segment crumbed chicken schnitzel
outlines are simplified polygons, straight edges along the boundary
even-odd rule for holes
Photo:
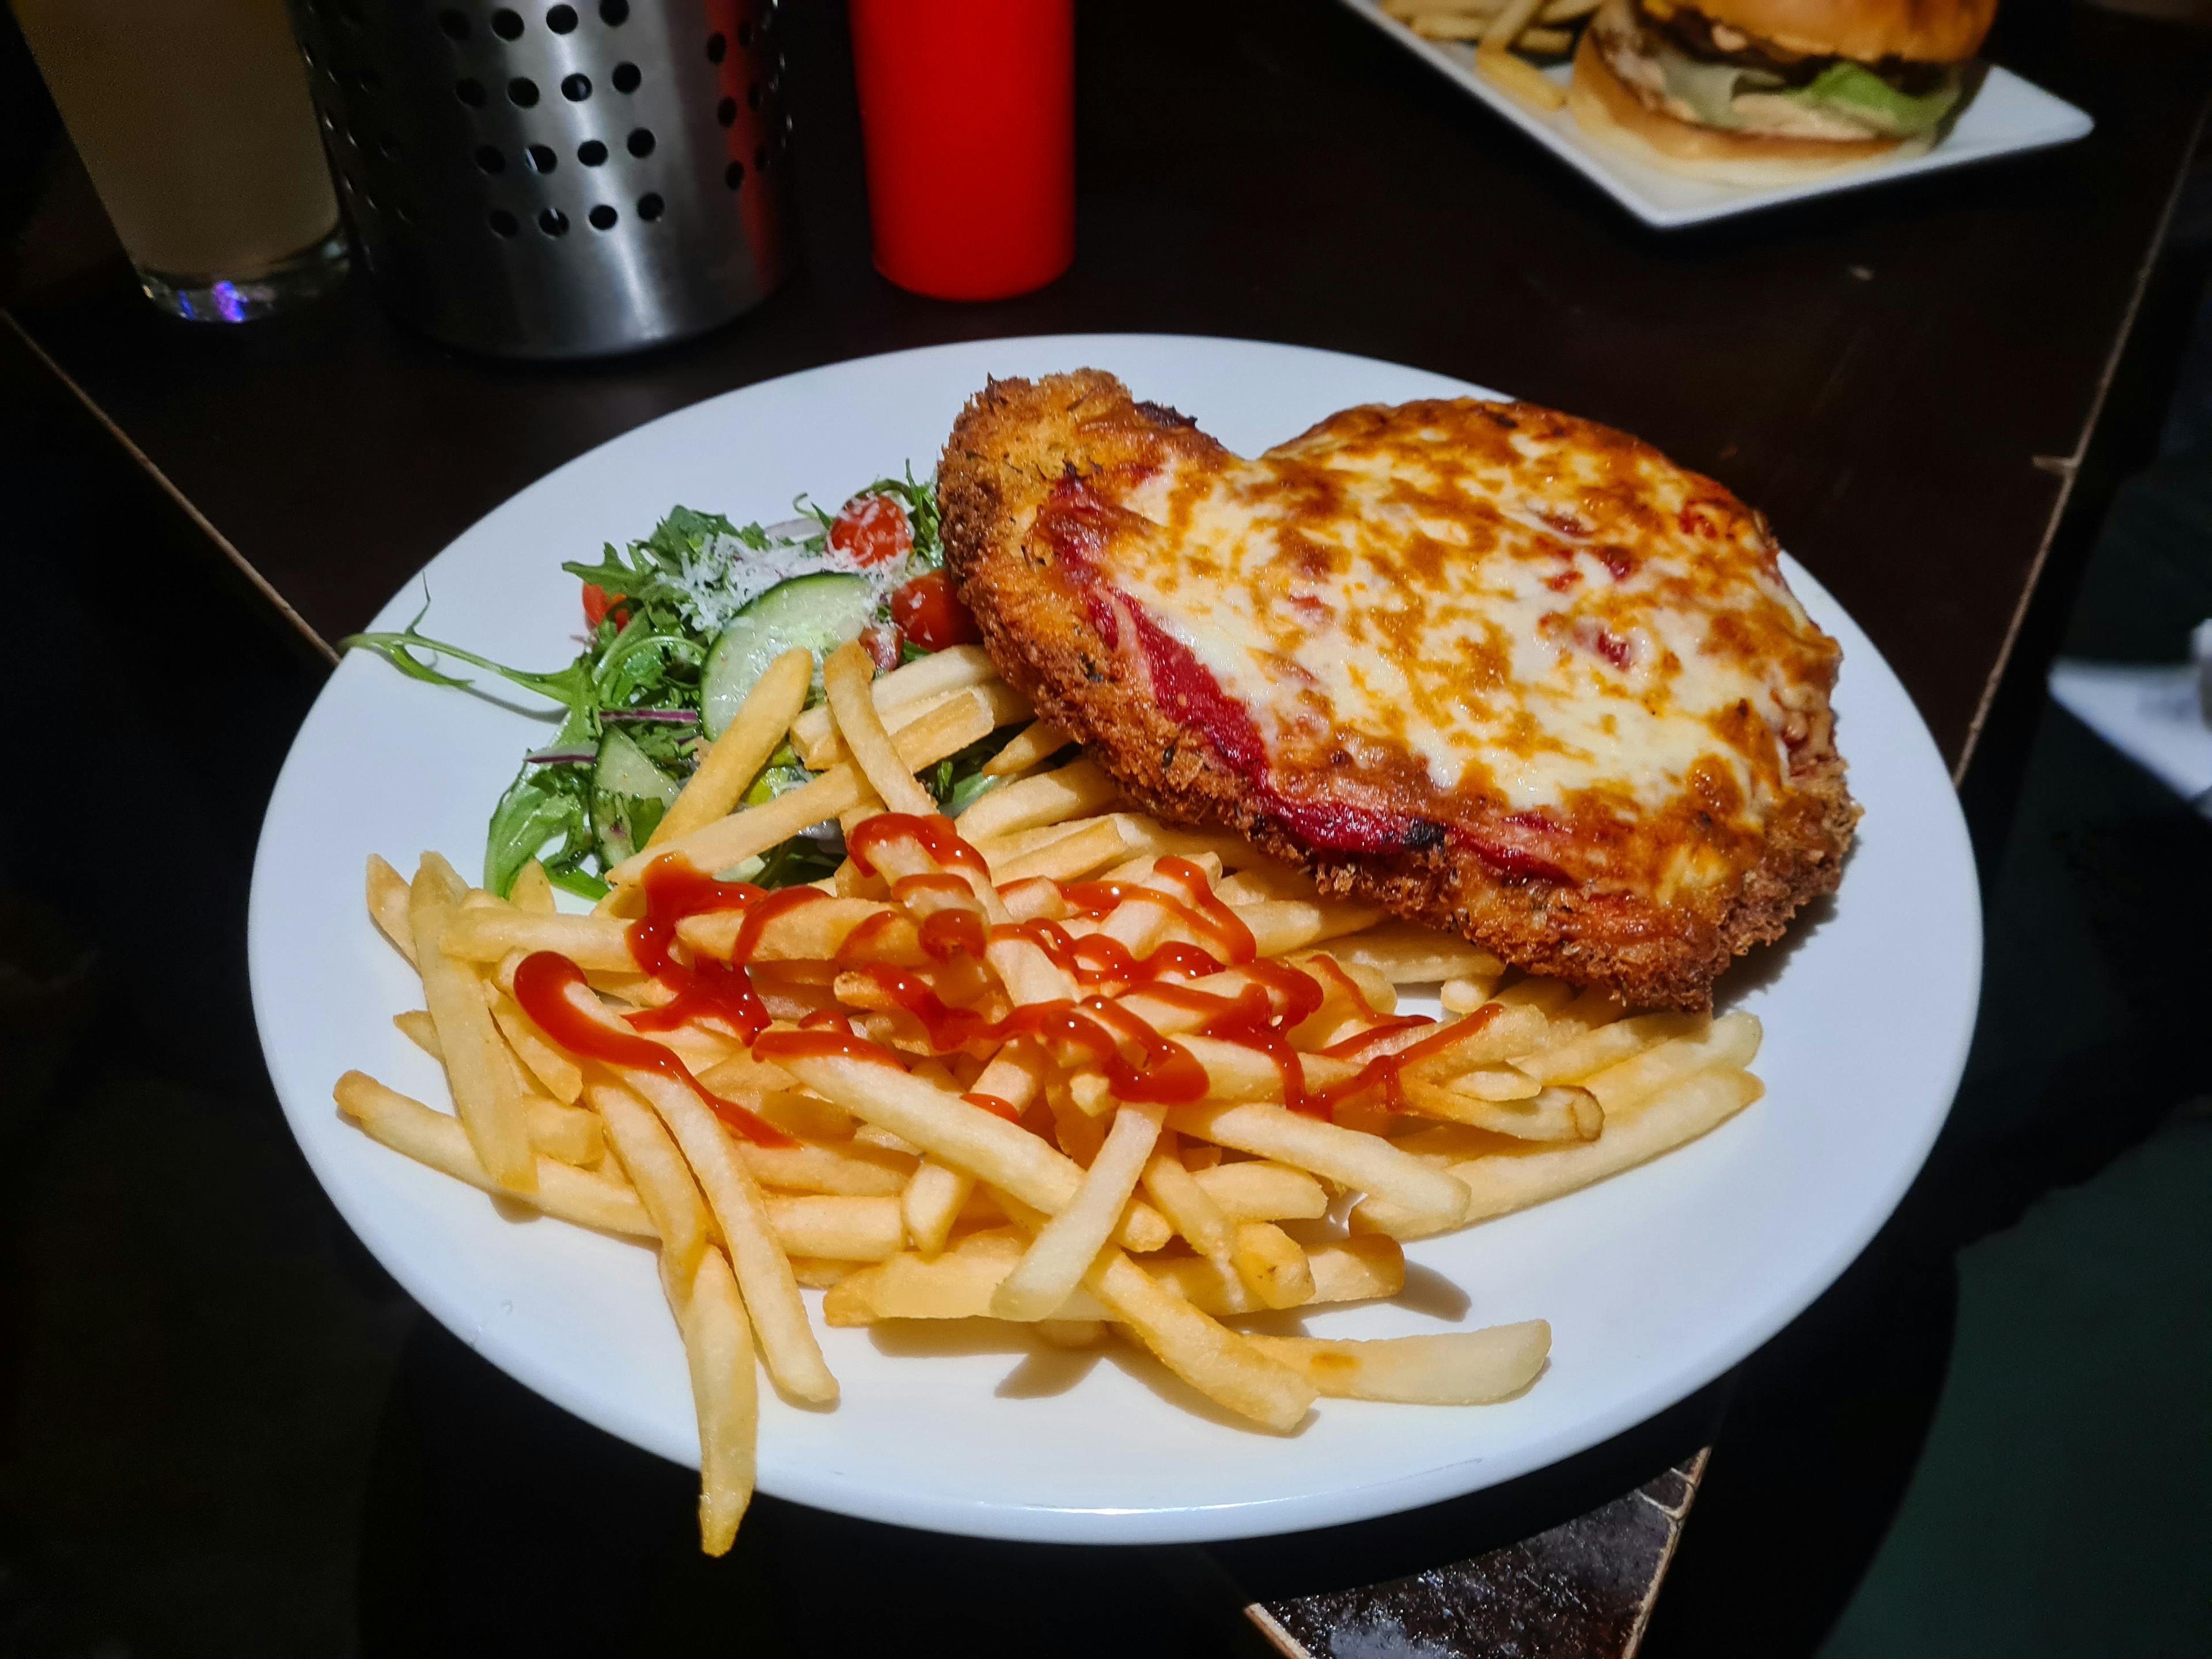
[[[1779,935],[1800,905],[1836,887],[1857,816],[1833,742],[1830,697],[1841,654],[1789,592],[1766,523],[1723,489],[1622,433],[1535,406],[1463,399],[1348,409],[1255,459],[1236,456],[1172,410],[1139,402],[1110,374],[1089,372],[992,383],[965,407],[939,470],[949,565],[1001,674],[1080,742],[1134,799],[1170,820],[1233,829],[1338,893],[1462,934],[1527,970],[1615,988],[1632,1005],[1702,1007],[1732,957]]]

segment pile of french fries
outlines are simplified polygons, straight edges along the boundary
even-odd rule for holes
[[[534,864],[505,900],[469,887],[441,857],[426,853],[411,881],[372,857],[367,890],[374,921],[420,973],[424,1006],[395,1024],[446,1068],[452,1115],[349,1072],[334,1091],[340,1109],[380,1143],[477,1187],[580,1224],[652,1243],[687,1353],[700,1426],[702,1547],[726,1550],[754,1486],[757,1348],[776,1388],[817,1405],[837,1397],[800,1287],[820,1287],[828,1325],[979,1316],[1021,1322],[1057,1346],[1128,1338],[1208,1397],[1267,1430],[1295,1430],[1319,1395],[1458,1405],[1510,1397],[1538,1376],[1551,1340],[1545,1322],[1369,1341],[1251,1334],[1224,1321],[1396,1295],[1405,1279],[1402,1245],[1573,1190],[1696,1138],[1758,1097],[1755,1019],[1629,1012],[1607,993],[1508,973],[1480,948],[1320,894],[1304,876],[1243,843],[1123,811],[1112,780],[1087,760],[1048,766],[1067,748],[972,647],[943,652],[882,676],[852,647],[824,665],[825,702],[807,708],[812,660],[796,651],[775,664],[595,915],[562,914]],[[641,970],[629,943],[647,866],[670,855],[720,872],[830,817],[851,831],[884,811],[865,870],[851,863],[752,930],[748,973],[772,1024],[750,1044],[713,1017],[641,1035],[623,1019],[675,994]],[[1249,933],[1255,958],[1302,969],[1321,996],[1277,1054],[1203,1030],[1205,995],[1247,1000],[1270,975],[1240,967],[1085,988],[1024,923],[1052,921],[1069,940],[1097,933],[1140,962],[1167,945],[1219,943],[1194,920],[1210,896]],[[1036,1034],[937,1048],[921,1021],[883,989],[894,966],[982,1026],[1035,1004],[1088,1003],[1125,1034],[1139,1020],[1204,1068],[1204,1095],[1180,1104],[1123,1098],[1099,1055]],[[683,1066],[599,1062],[556,1042],[526,1008],[539,952],[574,963],[561,994],[575,1019],[661,1044]],[[950,856],[915,774],[993,732],[1021,723],[991,767],[1001,779],[954,826],[981,864]],[[748,912],[690,915],[675,929],[679,962],[729,958]],[[919,951],[920,922],[950,905],[991,924],[982,956]],[[816,776],[765,804],[738,808],[752,777],[787,738]],[[1442,1023],[1397,1018],[1400,985],[1441,984]],[[1061,884],[1105,879],[1122,884],[1103,915],[1072,910]],[[1337,1089],[1333,1117],[1289,1109],[1285,1066],[1310,1090]],[[715,1103],[738,1105],[778,1133],[761,1140],[734,1131]]]
[[[1559,58],[1573,51],[1578,27],[1598,9],[1600,0],[1382,0],[1384,12],[1426,40],[1474,44],[1476,70],[1538,114],[1547,114],[1565,106],[1565,93],[1538,70],[1529,58]]]

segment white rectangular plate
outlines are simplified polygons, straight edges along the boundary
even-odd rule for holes
[[[1566,109],[1543,117],[1526,108],[1478,74],[1472,45],[1426,40],[1385,13],[1378,0],[1341,1],[1581,173],[1644,222],[1659,228],[1679,228],[1961,165],[2070,143],[2088,135],[2094,125],[2088,114],[2000,67],[1991,65],[1980,88],[1945,139],[1924,155],[1800,184],[1768,187],[1743,187],[1709,183],[1647,167],[1590,143]],[[1561,63],[1545,72],[1564,88],[1570,77],[1570,67]]]

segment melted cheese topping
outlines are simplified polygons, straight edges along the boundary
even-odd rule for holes
[[[1824,708],[1838,653],[1788,591],[1764,523],[1726,491],[1621,434],[1528,406],[1458,401],[1350,410],[1257,460],[1188,452],[1109,493],[1161,533],[1119,535],[1104,551],[1105,574],[1159,622],[1255,719],[1276,775],[1374,799],[1455,823],[1532,812],[1563,824],[1639,820],[1685,800],[1705,825],[1755,830],[1789,788],[1786,734],[1802,739],[1808,712]]]

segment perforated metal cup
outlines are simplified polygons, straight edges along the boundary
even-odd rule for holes
[[[635,349],[711,329],[760,301],[784,275],[784,171],[787,147],[776,0],[291,0],[325,143],[360,253],[384,301],[403,319],[442,341],[491,353],[525,357],[588,356]]]

